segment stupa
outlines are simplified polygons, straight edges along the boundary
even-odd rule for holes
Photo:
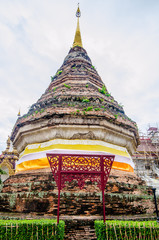
[[[136,123],[129,118],[125,113],[123,109],[108,91],[82,44],[79,22],[79,18],[81,14],[79,6],[76,13],[77,19],[77,28],[75,34],[73,45],[60,68],[56,72],[55,76],[51,77],[51,83],[39,100],[30,107],[28,113],[18,118],[11,135],[11,139],[19,154],[19,159],[16,163],[16,174],[6,181],[2,191],[1,197],[3,200],[0,205],[4,205],[4,201],[8,201],[5,205],[4,209],[8,211],[27,212],[36,212],[56,214],[57,208],[57,190],[55,182],[52,179],[52,175],[46,155],[47,153],[88,154],[113,154],[115,157],[109,183],[107,186],[106,205],[106,213],[109,214],[145,213],[149,207],[142,194],[145,189],[144,187],[137,187],[143,183],[133,172],[134,166],[131,156],[140,142]],[[95,185],[93,187],[89,181],[86,188],[81,192],[74,182],[67,186],[63,195],[61,209],[61,213],[66,214],[102,214],[101,196]],[[8,198],[13,200],[11,205],[10,205]]]
[[[28,170],[36,170],[49,167],[45,152],[55,151],[64,152],[68,151],[71,152],[77,151],[86,152],[106,152],[115,154],[116,156],[113,168],[133,171],[134,166],[130,156],[136,148],[139,142],[139,138],[136,123],[129,119],[124,112],[123,108],[117,102],[110,94],[107,89],[102,80],[98,74],[82,44],[81,35],[79,25],[80,10],[78,9],[76,14],[77,18],[77,27],[74,40],[73,45],[61,66],[53,77],[49,86],[37,102],[31,106],[27,114],[18,118],[13,130],[11,138],[14,145],[20,154],[20,158],[16,166],[16,172]]]

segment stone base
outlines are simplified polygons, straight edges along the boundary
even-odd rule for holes
[[[0,196],[0,210],[6,212],[33,213],[37,215],[48,214],[56,216],[57,212],[57,203],[58,191],[49,168],[38,171],[23,172],[12,176],[5,181]],[[116,170],[112,170],[105,190],[105,195],[106,215],[124,215],[147,214],[152,214],[154,210],[153,196],[149,188],[146,187],[144,182],[133,173],[130,173]],[[72,182],[61,191],[60,214],[61,216],[70,215],[102,216],[102,196],[101,192],[95,184],[88,182],[81,191],[76,185],[76,182]]]

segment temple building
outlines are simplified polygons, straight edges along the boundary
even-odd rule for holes
[[[15,164],[18,159],[18,153],[16,149],[14,149],[10,140],[10,137],[8,137],[6,150],[2,152],[2,154],[0,156],[0,168],[4,171],[5,171],[6,174],[2,174],[1,177],[2,182],[3,182],[10,176],[14,175],[15,173],[15,165],[17,164]]]
[[[16,173],[5,181],[0,198],[0,206],[3,211],[9,211],[31,213],[29,212],[57,215],[57,189],[55,181],[53,179],[46,153],[66,154],[98,155],[113,155],[115,158],[107,185],[105,190],[106,214],[136,214],[153,212],[153,205],[151,197],[144,183],[134,172],[134,163],[131,156],[135,152],[140,141],[136,123],[127,116],[123,109],[109,92],[107,88],[102,80],[83,46],[82,41],[79,23],[79,18],[81,14],[79,6],[76,13],[77,19],[77,26],[72,47],[65,58],[63,64],[51,78],[51,82],[46,90],[42,95],[37,102],[33,104],[25,115],[19,116],[11,134],[11,140],[19,155],[19,159],[16,163],[15,169]],[[65,192],[61,194],[61,204],[60,213],[66,215],[101,215],[102,211],[101,198],[101,194],[96,185],[88,181],[85,188],[81,191],[75,182],[68,184],[65,189]]]

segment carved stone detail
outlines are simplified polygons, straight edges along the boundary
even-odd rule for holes
[[[87,139],[96,140],[95,134],[91,131],[90,131],[86,133],[77,133],[72,136],[71,139]]]

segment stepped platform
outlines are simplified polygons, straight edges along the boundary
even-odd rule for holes
[[[29,213],[34,213],[34,215],[42,215],[49,214],[55,216],[57,215],[57,208],[58,192],[56,184],[53,179],[50,169],[43,171],[31,171],[11,176],[11,177],[4,182],[0,197],[0,208],[2,212]],[[144,182],[133,173],[129,173],[122,171],[112,170],[107,184],[105,190],[105,195],[106,215],[120,215],[153,214],[154,210],[153,196],[151,189],[146,186]],[[93,216],[102,216],[102,194],[97,185],[90,182],[87,182],[82,190],[78,187],[75,181],[73,181],[64,188],[61,192],[60,215],[73,215],[80,216],[78,215]]]

